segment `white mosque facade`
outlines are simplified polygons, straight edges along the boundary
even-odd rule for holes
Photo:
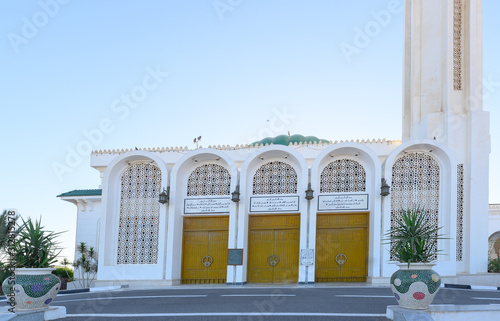
[[[384,236],[400,209],[420,206],[436,226],[442,226],[447,237],[436,244],[442,254],[436,257],[436,269],[442,276],[479,275],[486,272],[491,236],[500,235],[500,227],[488,230],[489,211],[488,186],[490,141],[488,113],[482,110],[482,59],[481,0],[407,0],[405,8],[405,59],[402,140],[331,141],[297,135],[269,138],[252,145],[212,146],[205,148],[165,148],[93,151],[90,164],[101,174],[101,187],[91,190],[75,190],[58,196],[78,206],[77,239],[97,248],[99,255],[97,284],[145,284],[218,283],[236,284],[259,283],[384,282],[397,268],[392,262]]]

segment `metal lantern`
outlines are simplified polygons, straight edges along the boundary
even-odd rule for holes
[[[237,185],[234,192],[231,193],[231,200],[234,202],[239,202],[240,200],[239,195],[240,197],[239,186],[240,185]]]
[[[308,183],[308,189],[304,192],[306,192],[306,194],[305,198],[310,201],[311,200],[315,197],[313,195],[314,191],[311,187],[311,183]]]
[[[168,185],[167,189],[163,188],[163,190],[159,195],[159,201],[161,204],[165,204],[168,203],[169,199],[169,194],[170,188]]]
[[[390,194],[390,187],[387,183],[385,179],[386,178],[382,178],[381,183],[381,191],[380,195],[382,196],[386,196]]]

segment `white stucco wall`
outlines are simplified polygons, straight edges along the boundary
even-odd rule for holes
[[[489,207],[489,218],[488,231],[488,235],[491,236],[496,232],[500,232],[500,204],[490,204]]]
[[[445,226],[445,233],[451,239],[442,241],[439,246],[447,255],[439,260],[437,268],[442,275],[456,275],[458,266],[455,261],[456,211],[457,207],[456,162],[453,152],[445,145],[434,140],[411,140],[402,145],[397,141],[346,142],[326,144],[305,144],[293,146],[274,145],[262,147],[230,147],[202,148],[194,150],[180,149],[120,151],[97,151],[92,154],[91,165],[103,172],[103,189],[102,222],[106,222],[103,227],[100,240],[106,250],[100,253],[98,280],[114,280],[137,279],[136,274],[141,273],[144,280],[164,279],[174,284],[180,282],[182,254],[182,232],[187,178],[196,167],[208,163],[216,163],[228,169],[231,174],[231,191],[240,186],[240,202],[231,204],[229,212],[230,223],[228,248],[241,248],[247,254],[248,218],[253,175],[259,167],[268,162],[278,160],[292,166],[298,174],[298,187],[297,192],[300,202],[299,212],[301,216],[300,249],[315,249],[317,198],[319,194],[319,176],[323,168],[332,161],[345,158],[355,160],[365,168],[367,175],[366,184],[369,197],[369,251],[368,274],[369,279],[389,276],[396,268],[390,263],[386,246],[381,246],[383,235],[390,225],[390,195],[384,198],[380,196],[381,177],[385,177],[390,185],[392,164],[406,150],[432,153],[441,167],[440,206],[440,225]],[[118,183],[121,173],[131,160],[154,160],[162,169],[162,187],[170,186],[170,202],[161,208],[160,240],[159,263],[153,266],[116,265],[116,225],[120,188]],[[245,283],[247,264],[245,254],[243,266],[228,266],[226,280],[230,283]],[[299,266],[299,282],[314,282],[314,267]],[[310,181],[315,197],[309,204],[305,197],[305,191]],[[149,272],[144,274],[144,267]]]
[[[98,253],[99,249],[99,240],[98,233],[100,225],[100,218],[102,213],[101,202],[101,196],[71,196],[69,197],[61,197],[61,199],[72,203],[77,206],[76,234],[75,245],[76,246],[82,242],[86,243],[87,247],[93,247]],[[75,251],[75,260],[80,257],[79,253]]]
[[[494,250],[494,243],[500,241],[500,204],[490,204],[489,209],[489,222],[488,226],[489,246],[489,258],[495,258],[500,257],[500,252]]]

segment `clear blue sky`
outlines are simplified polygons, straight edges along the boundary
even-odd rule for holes
[[[403,28],[403,13],[391,14],[389,22],[374,33],[369,44],[347,59],[340,48],[342,43],[352,44],[356,28],[363,28],[374,19],[371,13],[386,9],[392,0],[316,1],[282,0],[206,0],[200,1],[64,0],[21,1],[7,0],[0,3],[0,103],[1,109],[0,208],[17,208],[23,216],[42,217],[46,226],[53,230],[68,230],[63,239],[66,254],[72,259],[76,219],[76,206],[58,199],[56,195],[74,189],[99,187],[99,173],[90,167],[88,154],[56,173],[55,164],[65,164],[70,150],[182,146],[193,147],[193,138],[202,135],[201,146],[250,143],[266,134],[300,133],[333,140],[378,138],[401,139]],[[500,129],[494,125],[500,123],[500,47],[498,41],[500,0],[483,0],[484,16],[484,69],[486,78],[498,83],[490,87],[484,109],[491,112],[492,138],[490,202],[500,203],[500,171],[495,164],[500,164]],[[101,125],[107,132],[89,143],[83,131],[93,131]],[[280,121],[279,113],[289,115]],[[273,119],[278,119],[274,126],[269,125]]]

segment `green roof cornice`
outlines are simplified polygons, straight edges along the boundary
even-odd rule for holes
[[[74,190],[64,193],[56,196],[58,197],[64,197],[83,196],[101,196],[102,194],[102,189],[85,189],[81,190]]]

